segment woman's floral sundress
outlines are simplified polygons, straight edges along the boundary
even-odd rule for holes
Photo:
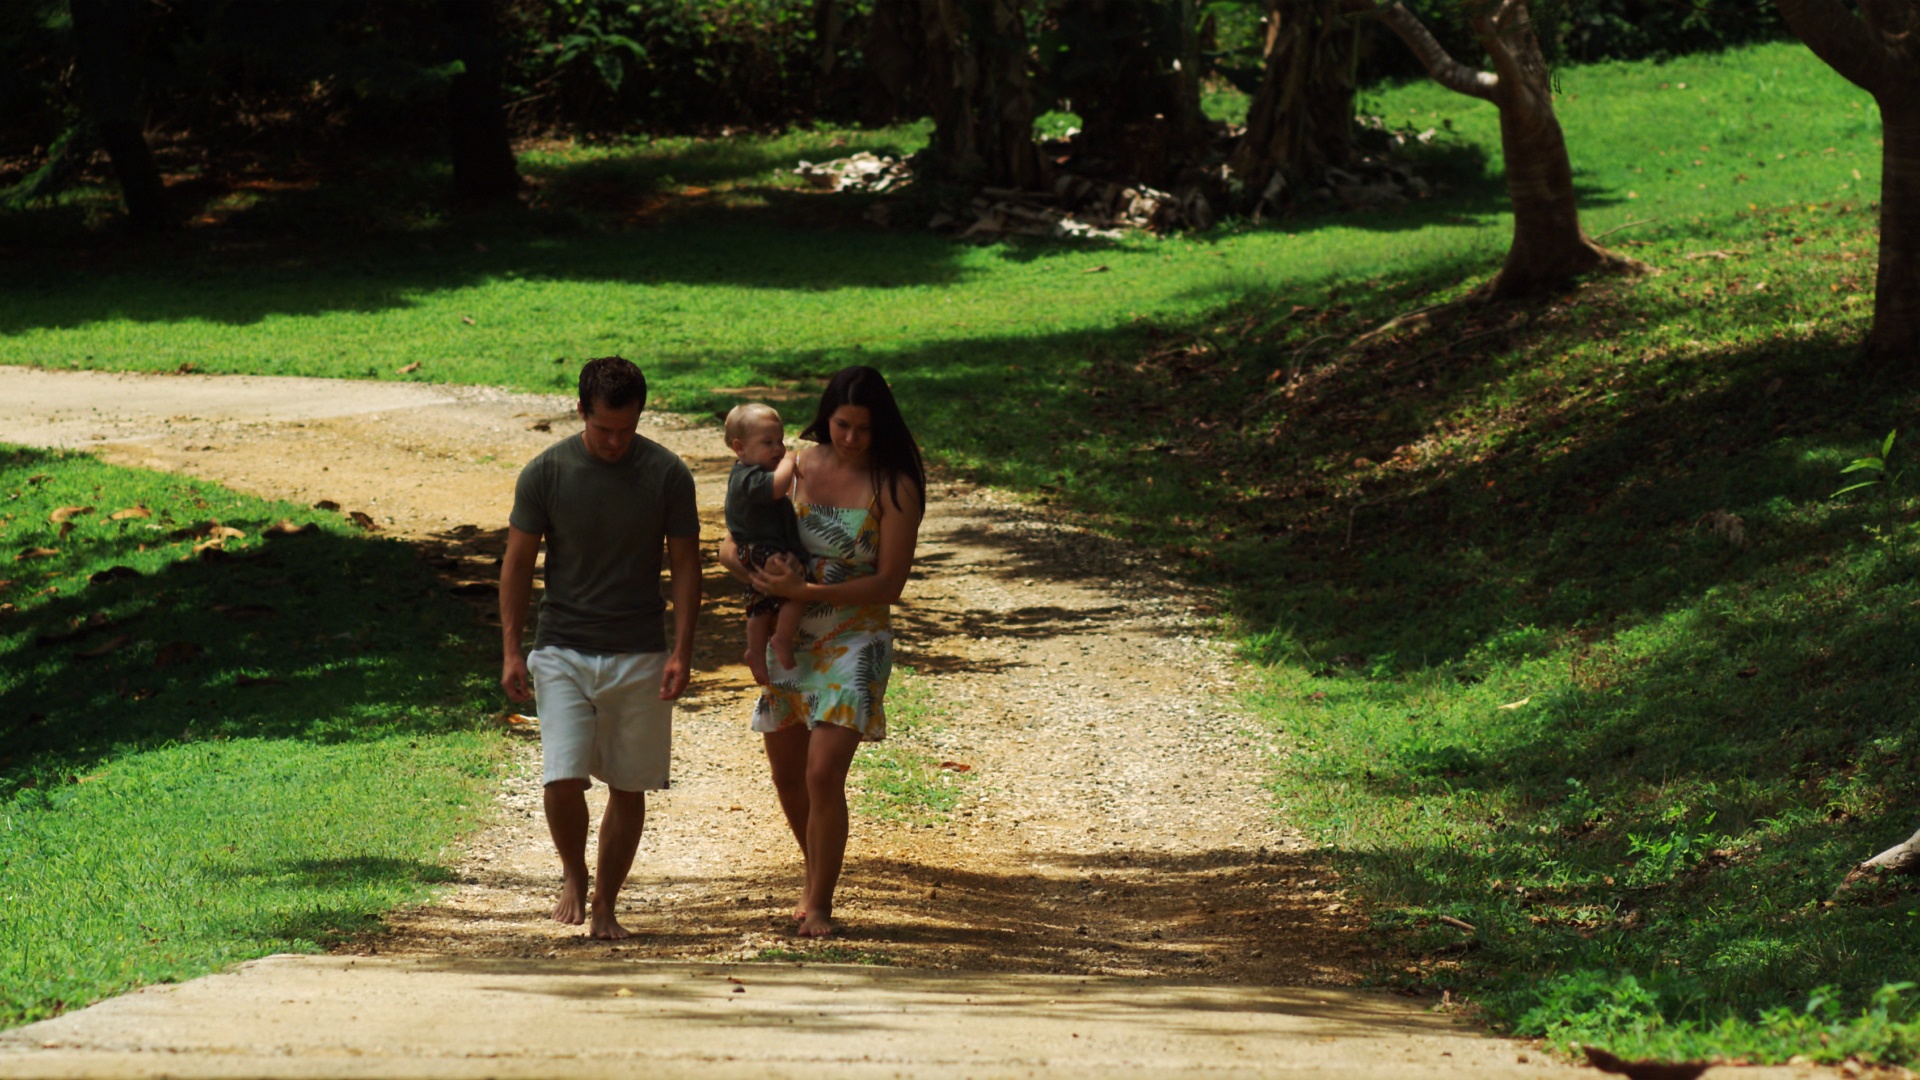
[[[764,690],[753,712],[752,731],[774,732],[793,724],[831,723],[858,731],[866,742],[885,738],[884,696],[891,669],[892,645],[888,604],[842,607],[815,602],[808,605],[795,637],[796,669],[783,669],[769,651],[769,684]],[[811,557],[809,580],[831,585],[877,572],[878,525],[871,508],[855,509],[799,503],[795,507],[802,538]]]

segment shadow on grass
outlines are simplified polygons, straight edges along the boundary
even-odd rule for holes
[[[274,542],[257,539],[272,520],[235,517],[224,522],[252,538],[193,558],[194,537],[170,541],[165,533],[134,531],[84,544],[89,564],[143,563],[150,569],[93,584],[80,572],[58,578],[54,597],[5,618],[3,651],[13,675],[0,693],[0,776],[13,785],[54,783],[112,756],[178,741],[260,736],[334,742],[436,732],[472,722],[455,707],[469,700],[471,673],[484,669],[474,649],[472,619],[405,545],[320,531]],[[16,449],[8,465],[18,471],[59,467],[60,454]],[[16,599],[27,586],[17,579],[7,584]]]

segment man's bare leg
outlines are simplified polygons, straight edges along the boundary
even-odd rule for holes
[[[794,651],[795,636],[804,615],[806,605],[797,599],[788,599],[780,606],[771,636],[771,644],[776,657],[784,669],[791,670],[797,666]]]
[[[806,839],[807,889],[803,899],[804,914],[796,931],[803,937],[825,937],[834,933],[831,918],[834,894],[843,864],[849,832],[849,822],[845,785],[850,764],[862,736],[851,729],[824,723],[811,729],[806,770],[806,787],[809,804]]]
[[[578,925],[585,921],[588,874],[585,858],[585,849],[590,821],[585,796],[587,780],[569,779],[548,783],[543,790],[544,808],[552,840],[562,863],[563,883],[551,917],[556,922]]]
[[[772,780],[781,807],[805,861],[807,854],[807,834],[809,811],[809,800],[806,780],[809,733],[805,725],[797,724],[763,736]],[[796,922],[806,917],[803,885],[803,898],[794,915]]]
[[[747,639],[746,648],[743,658],[758,685],[768,685],[769,677],[766,655],[774,618],[771,612],[749,616],[746,622]]]
[[[645,792],[609,788],[608,806],[602,820],[598,841],[597,870],[590,906],[591,918],[589,933],[592,938],[610,940],[626,939],[631,934],[617,922],[617,899],[631,868],[644,827],[645,813]]]

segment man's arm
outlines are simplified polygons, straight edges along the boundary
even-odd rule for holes
[[[673,650],[667,661],[663,674],[660,696],[663,700],[676,700],[685,690],[689,681],[696,625],[702,591],[701,562],[697,536],[667,537],[667,544],[675,634]]]
[[[522,642],[530,599],[533,570],[540,542],[538,535],[510,526],[506,550],[502,560],[499,593],[500,618],[502,627],[503,666],[500,684],[510,699],[517,702],[530,700],[532,696]]]

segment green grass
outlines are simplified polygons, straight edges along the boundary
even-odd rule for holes
[[[775,170],[862,147],[908,149],[921,132],[803,133],[779,142],[639,144],[529,158],[544,203],[524,216],[466,218],[430,210],[425,179],[259,198],[227,221],[158,248],[53,244],[72,208],[2,223],[32,269],[9,272],[0,361],[60,366],[269,372],[415,378],[562,390],[578,358],[618,350],[640,359],[669,408],[704,414],[728,385],[809,386],[854,359],[883,368],[938,459],[1156,549],[1185,573],[1216,586],[1263,677],[1257,701],[1278,755],[1273,782],[1291,820],[1323,839],[1369,912],[1384,953],[1376,978],[1465,995],[1506,1028],[1638,1054],[1913,1058],[1907,997],[1880,987],[1913,977],[1920,954],[1920,898],[1903,886],[1861,888],[1827,906],[1847,866],[1912,830],[1918,503],[1901,491],[1830,500],[1843,465],[1914,422],[1915,388],[1851,358],[1869,318],[1880,147],[1873,103],[1797,46],[1768,45],[1678,61],[1563,69],[1560,101],[1589,229],[1661,271],[1345,348],[1397,312],[1457,295],[1492,273],[1509,239],[1492,108],[1421,83],[1372,91],[1368,110],[1436,137],[1419,154],[1440,195],[1403,207],[1104,244],[966,243],[861,222],[869,198],[806,194]]]
[[[932,686],[905,667],[896,666],[888,694],[888,738],[865,747],[855,756],[849,783],[854,809],[863,816],[913,825],[927,825],[946,820],[955,810],[965,790],[965,775],[944,762],[935,745],[949,715],[934,697]]]
[[[441,849],[482,815],[500,741],[476,731],[481,660],[466,639],[471,620],[401,544],[360,538],[330,513],[311,534],[266,542],[261,531],[284,517],[304,521],[315,514],[178,477],[106,466],[87,456],[0,446],[0,538],[10,559],[0,570],[0,920],[0,1026],[40,1019],[144,983],[186,979],[239,959],[314,949],[378,927],[379,914],[448,880]],[[194,554],[196,525],[216,520],[247,534],[210,553]],[[60,507],[93,507],[62,525],[48,520]],[[151,515],[111,520],[113,512],[139,507]]]

